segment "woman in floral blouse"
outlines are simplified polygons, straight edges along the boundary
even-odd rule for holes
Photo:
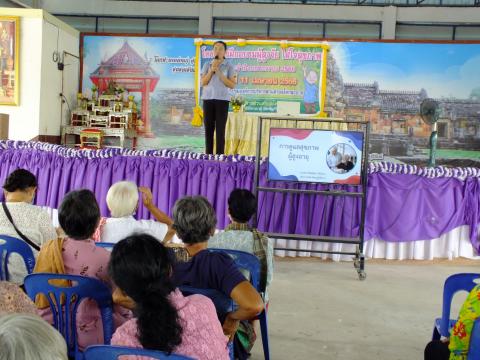
[[[480,285],[476,285],[469,294],[460,311],[459,317],[455,325],[452,329],[450,338],[443,340],[436,340],[429,343],[426,348],[424,358],[426,360],[466,360],[468,354],[471,334],[475,320],[480,316]]]
[[[84,189],[70,192],[65,196],[59,209],[59,222],[66,234],[66,238],[53,240],[45,244],[40,251],[34,272],[49,272],[90,277],[104,282],[108,286],[112,286],[108,273],[108,264],[110,257],[110,252],[103,248],[97,247],[91,237],[97,227],[100,217],[100,213],[95,196],[90,190]],[[78,346],[82,350],[92,344],[103,344],[104,340],[100,310],[94,300],[86,299],[79,304],[76,317]],[[131,318],[131,311],[115,304],[113,316],[115,328]],[[39,313],[46,321],[52,323],[54,318],[47,302],[46,307],[37,302]]]

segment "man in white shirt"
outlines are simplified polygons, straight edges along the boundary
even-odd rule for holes
[[[327,163],[330,168],[335,169],[336,169],[337,165],[341,162],[342,158],[341,154],[337,152],[337,148],[335,147],[334,147],[330,150],[330,154],[327,157]]]

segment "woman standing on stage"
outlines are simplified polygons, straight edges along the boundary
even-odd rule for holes
[[[230,98],[229,89],[233,89],[236,84],[236,75],[233,67],[224,57],[228,46],[222,41],[216,41],[213,47],[214,55],[214,59],[203,66],[202,71],[201,84],[203,88],[202,96],[203,102],[206,151],[207,154],[213,154],[213,145],[214,133],[216,130],[216,154],[223,154],[225,145],[225,131],[228,114],[228,110]]]

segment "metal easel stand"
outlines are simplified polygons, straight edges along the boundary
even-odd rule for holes
[[[358,274],[359,280],[365,280],[367,276],[365,269],[364,236],[368,173],[368,149],[370,125],[368,121],[351,121],[340,119],[320,118],[283,117],[265,116],[259,116],[257,126],[257,137],[255,167],[254,183],[254,187],[253,191],[258,203],[258,192],[276,192],[286,194],[303,194],[315,196],[350,197],[361,198],[361,211],[359,229],[359,234],[355,237],[347,237],[325,236],[264,232],[268,237],[275,238],[326,243],[349,244],[356,244],[356,252],[318,250],[279,248],[274,248],[277,250],[346,255],[350,255],[354,256],[354,266]],[[295,128],[298,128],[298,122],[310,122],[312,125],[312,129],[315,129],[315,123],[329,123],[329,129],[331,129],[333,123],[342,124],[346,124],[349,131],[362,131],[364,134],[364,139],[362,157],[361,185],[358,185],[359,190],[352,192],[341,190],[317,190],[295,189],[276,188],[274,180],[270,182],[270,186],[260,186],[260,167],[261,163],[262,127],[264,121],[274,121],[277,120],[284,120],[295,121]],[[254,225],[256,228],[258,221],[258,212],[254,218]]]

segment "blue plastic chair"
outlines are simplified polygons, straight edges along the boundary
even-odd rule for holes
[[[96,242],[95,244],[96,246],[104,248],[110,251],[112,250],[115,244],[116,243],[100,242]]]
[[[264,290],[260,286],[260,268],[261,270],[260,260],[253,254],[241,251],[228,249],[216,249],[210,248],[209,251],[214,252],[223,252],[231,256],[237,266],[241,270],[249,271],[250,281],[252,285],[258,292],[262,294]],[[268,360],[270,359],[269,354],[268,326],[267,319],[267,312],[265,308],[257,317],[260,322],[263,349],[264,353],[264,359]]]
[[[467,356],[467,360],[479,360],[480,358],[480,318],[477,318],[474,324],[472,329],[469,347],[469,351]]]
[[[470,292],[477,283],[473,280],[480,279],[480,274],[476,273],[460,273],[449,276],[446,280],[444,286],[443,294],[442,317],[435,320],[432,338],[432,340],[438,340],[442,337],[449,337],[451,328],[455,325],[457,319],[450,319],[451,302],[454,295],[459,291],[463,291]]]
[[[128,355],[132,355],[143,356],[155,359],[182,360],[193,360],[192,358],[180,355],[172,354],[169,355],[164,352],[135,348],[115,346],[103,345],[95,345],[93,346],[89,346],[84,352],[84,360],[117,360],[119,356]]]
[[[17,238],[5,235],[0,235],[0,280],[9,281],[10,279],[8,268],[8,260],[11,254],[14,253],[21,255],[24,261],[28,274],[32,273],[35,266],[35,258],[32,250],[30,246],[25,242]]]
[[[103,324],[104,343],[109,345],[113,332],[113,303],[110,289],[100,281],[96,279],[77,275],[72,275],[41,273],[28,275],[25,279],[25,289],[29,297],[34,301],[38,294],[44,294],[48,300],[53,316],[54,322],[53,326],[59,331],[66,340],[69,356],[79,360],[84,358],[78,348],[77,337],[76,316],[78,305],[82,300],[87,298],[95,300],[100,310]],[[50,283],[50,280],[69,280],[71,287],[63,287]]]

